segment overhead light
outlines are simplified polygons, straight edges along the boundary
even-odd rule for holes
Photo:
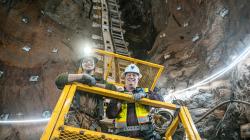
[[[94,46],[95,46],[93,42],[92,42],[87,39],[80,39],[82,40],[78,40],[76,43],[76,48],[77,46],[76,50],[79,56],[80,54],[81,58],[83,56],[92,56],[94,51],[93,50]]]
[[[83,50],[84,56],[91,56],[93,53],[93,51],[91,47],[89,46],[85,46]]]

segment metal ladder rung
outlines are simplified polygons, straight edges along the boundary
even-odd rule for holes
[[[121,20],[116,19],[112,18],[111,17],[111,22],[116,23],[124,24],[125,23]]]
[[[128,49],[124,46],[118,46],[114,45],[115,49],[116,48],[120,47],[118,48]]]
[[[117,1],[115,0],[107,0],[108,3],[117,3]]]
[[[119,35],[112,34],[113,37],[119,38],[123,39],[123,36]]]
[[[129,54],[124,52],[116,51],[116,53],[128,56]]]
[[[112,36],[120,37],[120,38],[124,39],[124,38],[123,34],[113,34],[112,32]]]
[[[122,48],[127,49],[125,45],[114,45],[116,49],[117,46],[118,47]]]
[[[121,36],[123,36],[122,32],[117,32],[119,33],[111,31],[112,35]]]
[[[120,16],[118,15],[110,15],[111,19],[112,18],[120,19]]]
[[[123,32],[123,29],[115,27],[111,27],[111,31],[112,30],[120,32]]]
[[[122,53],[127,54],[129,53],[128,50],[124,50],[120,49],[119,51],[118,49],[114,51]]]
[[[125,46],[125,41],[121,40],[123,41],[118,40],[120,41],[117,40],[114,40],[114,45],[121,46],[121,45]]]
[[[120,18],[121,12],[110,12],[109,11],[110,15],[119,16]],[[119,17],[118,19],[120,19]]]
[[[109,10],[110,13],[114,13],[118,14],[121,13],[117,10],[114,10],[110,9]]]
[[[113,37],[114,39],[118,39],[123,40],[123,38],[122,37],[114,36]]]
[[[110,17],[118,20],[120,19],[119,15],[116,15],[110,14]]]
[[[114,45],[119,46],[123,46],[127,47],[129,44],[130,43],[123,41],[125,42],[114,42]]]
[[[129,56],[129,54],[125,54],[120,52],[115,52],[118,54],[126,56]]]
[[[126,49],[120,48],[118,47],[114,49],[117,51],[127,52],[128,54],[128,50]]]
[[[119,34],[123,34],[123,32],[116,31],[112,31],[112,33]]]
[[[123,33],[121,32],[112,32],[112,36],[114,33],[114,35],[118,35],[123,36]]]
[[[117,19],[120,19],[120,14],[118,13],[110,13],[110,16]]]
[[[111,25],[118,28],[121,28],[121,25],[119,24],[115,24],[112,22],[111,21]]]
[[[117,43],[123,44],[124,43],[125,45],[125,41],[121,39],[113,39],[114,42]]]
[[[120,6],[115,3],[110,3],[109,1],[108,6],[111,7],[111,6],[116,8],[120,8]]]

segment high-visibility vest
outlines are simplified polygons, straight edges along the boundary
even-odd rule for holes
[[[139,124],[144,124],[149,122],[150,121],[149,118],[149,110],[144,107],[146,106],[138,103],[135,103],[135,110],[137,119]],[[118,116],[120,116],[115,119],[115,128],[123,128],[127,127],[127,104],[123,103],[121,106],[121,111]],[[145,89],[144,88],[144,92],[146,92],[149,90]]]

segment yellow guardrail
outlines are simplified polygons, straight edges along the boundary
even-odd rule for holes
[[[76,139],[81,140],[97,139],[114,140],[114,139],[121,140],[131,140],[134,138],[131,138],[110,134],[88,130],[65,125],[64,123],[66,119],[76,91],[84,91],[84,93],[96,94],[110,98],[120,99],[129,102],[134,102],[132,95],[130,95],[93,86],[91,87],[83,84],[77,83],[73,83],[73,84],[65,86],[53,112],[50,120],[40,140],[72,140]],[[163,108],[173,110],[177,110],[178,114],[170,126],[167,130],[165,134],[165,139],[171,140],[174,133],[179,124],[182,123],[184,129],[187,135],[190,140],[200,140],[200,137],[195,127],[188,110],[186,107],[180,106],[173,104],[142,98],[138,103],[155,107]],[[158,79],[163,71],[164,67],[160,65],[152,63],[129,57],[101,50],[94,50],[97,54],[111,57],[107,70],[104,74],[104,78],[107,79],[109,72],[111,68],[112,61],[119,59],[125,60],[138,65],[145,69],[142,65],[144,65],[157,69],[158,70],[153,72],[155,72],[155,76],[152,83],[150,89],[153,90],[155,86]],[[112,83],[123,87],[122,83],[112,82]]]
[[[109,70],[105,71],[105,75],[104,73],[105,80],[106,80],[111,69],[111,65],[115,58],[124,60],[128,61],[132,63],[145,65],[152,68],[156,68],[157,70],[157,72],[155,76],[154,77],[153,82],[150,88],[150,90],[153,90],[157,82],[157,81],[159,78],[164,69],[164,66],[160,65],[145,61],[134,58],[129,57],[113,53],[114,52],[110,52],[96,49],[94,51],[98,54],[106,56],[112,57],[111,61],[109,62],[108,69]],[[118,83],[113,82],[113,84],[118,85],[122,85],[124,84]],[[141,71],[143,71],[142,69]]]
[[[98,132],[93,131],[79,128],[75,128],[70,126],[66,126],[64,123],[71,104],[76,91],[83,91],[86,93],[96,94],[111,98],[113,98],[127,101],[128,102],[134,102],[132,95],[130,95],[97,87],[92,87],[82,84],[78,83],[74,83],[71,85],[66,85],[63,90],[60,98],[54,110],[51,118],[40,140],[69,140],[78,139],[83,140],[92,139],[115,140],[113,139],[122,140],[128,140],[133,138],[130,138],[116,135]],[[171,140],[174,133],[179,123],[181,122],[189,139],[192,140],[200,140],[200,137],[196,129],[189,113],[186,107],[179,106],[172,104],[144,98],[137,102],[146,105],[174,110],[179,110],[178,116],[177,116],[168,129],[165,135],[166,140]]]

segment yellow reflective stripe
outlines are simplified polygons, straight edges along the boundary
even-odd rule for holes
[[[115,127],[116,128],[123,128],[127,127],[127,126],[126,122],[116,122]]]
[[[145,116],[137,116],[137,118],[145,118]]]
[[[116,118],[115,121],[115,127],[118,128],[123,128],[127,126],[127,121],[126,123],[127,117],[127,104],[122,104],[122,110],[119,114],[119,116],[118,114],[119,118]]]
[[[144,92],[148,93],[149,91],[149,89],[148,88],[144,88]]]
[[[135,104],[136,114],[138,121],[139,125],[140,124],[144,123],[149,122],[149,117],[148,114],[149,116],[149,111],[144,107],[146,106],[136,103]]]

